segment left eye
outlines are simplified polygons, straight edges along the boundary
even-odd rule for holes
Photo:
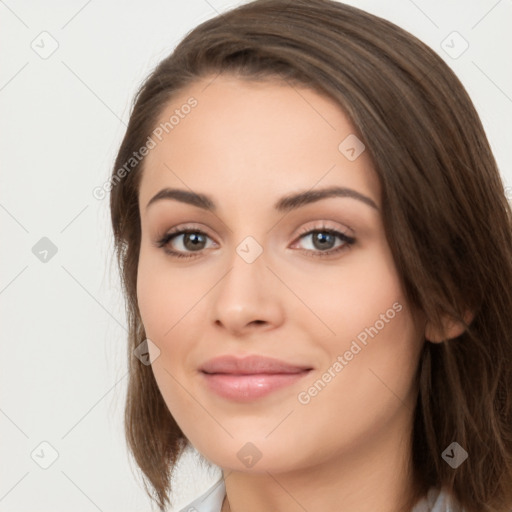
[[[315,252],[319,251],[330,254],[333,252],[337,252],[340,248],[344,248],[348,245],[352,245],[355,241],[354,237],[350,237],[345,234],[333,229],[314,229],[316,230],[311,230],[300,236],[299,240],[302,239],[310,238],[312,248],[306,248],[306,250],[311,250]],[[336,243],[336,238],[342,241],[336,246],[332,244]]]

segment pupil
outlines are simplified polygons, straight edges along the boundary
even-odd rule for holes
[[[319,232],[314,239],[314,244],[315,246],[317,241],[320,245],[316,248],[325,248],[325,242],[327,241],[332,243],[333,239],[333,235],[332,234]],[[328,247],[331,243],[327,243]]]
[[[202,236],[203,235],[199,235],[196,233],[187,233],[185,237],[184,244],[188,249],[193,248],[197,248],[200,243],[204,242],[204,240],[201,240]],[[190,247],[189,247],[187,243],[188,241],[191,242]]]

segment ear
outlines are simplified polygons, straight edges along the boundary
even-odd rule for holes
[[[464,315],[463,319],[465,323],[458,321],[452,317],[448,316],[443,316],[443,327],[441,331],[433,326],[431,322],[427,321],[425,328],[425,340],[435,343],[440,343],[460,336],[466,329],[466,325],[469,325],[472,321],[475,315],[471,312],[467,311]]]

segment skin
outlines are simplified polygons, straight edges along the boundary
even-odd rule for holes
[[[380,185],[367,150],[351,162],[337,149],[341,141],[356,131],[337,104],[310,89],[276,82],[254,83],[223,75],[199,81],[175,97],[160,117],[163,123],[192,95],[199,104],[147,154],[139,195],[142,235],[138,274],[138,302],[146,334],[161,352],[152,364],[154,375],[169,410],[188,439],[202,455],[223,469],[227,494],[222,511],[249,512],[276,510],[372,511],[397,512],[411,493],[410,448],[412,417],[418,391],[414,380],[426,329],[425,321],[408,307],[384,232],[380,210]],[[246,404],[216,396],[205,385],[197,368],[208,359],[225,354],[261,354],[314,368],[303,380]],[[366,327],[372,326],[397,302],[403,307],[307,405],[296,397],[318,380]],[[273,204],[284,195],[332,185],[348,187],[374,200],[377,209],[351,197],[330,197],[286,213],[274,211]],[[301,238],[300,229],[316,229],[323,224],[356,238],[356,243],[329,257],[314,257],[322,251],[309,234]],[[176,259],[154,245],[163,234],[186,223],[206,233],[207,241],[195,253],[192,244],[185,246],[183,234],[169,243],[174,249],[198,257]],[[165,186],[209,194],[218,206],[215,213],[173,200],[159,200],[146,209],[148,201]],[[264,251],[253,263],[247,263],[235,249],[248,236],[252,236]],[[262,453],[261,459],[249,469],[236,455],[248,441]],[[344,244],[338,238],[330,247]]]

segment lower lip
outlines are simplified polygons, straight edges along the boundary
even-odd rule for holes
[[[202,373],[210,390],[224,398],[237,401],[250,401],[267,395],[284,387],[294,384],[308,374],[311,370],[306,370],[301,372],[288,374],[252,374],[248,375],[234,374],[210,374]]]

